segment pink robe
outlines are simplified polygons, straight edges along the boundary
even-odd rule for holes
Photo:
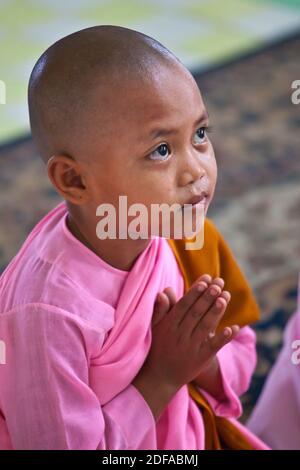
[[[273,449],[280,450],[300,450],[300,277],[299,275],[298,296],[298,303],[296,311],[289,320],[284,331],[284,343],[281,351],[267,379],[262,392],[251,416],[248,422],[249,427],[270,445]]]
[[[156,422],[147,403],[131,382],[143,365],[151,344],[151,320],[155,298],[158,292],[171,285],[179,299],[182,295],[184,287],[182,276],[170,246],[164,238],[154,237],[144,252],[139,256],[130,272],[119,270],[106,263],[73,236],[66,224],[67,211],[66,204],[62,202],[46,215],[34,228],[0,278],[0,340],[2,347],[2,364],[0,360],[0,449],[203,449],[205,433],[201,414],[196,404],[189,395],[187,385],[182,386],[172,398]],[[234,419],[240,416],[242,411],[239,395],[246,391],[256,363],[255,335],[251,327],[244,327],[236,339],[218,352],[226,400],[220,403],[213,397],[205,393],[216,414]],[[256,448],[268,448],[245,428],[238,424]]]

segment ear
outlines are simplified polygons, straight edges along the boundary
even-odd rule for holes
[[[61,196],[65,199],[76,205],[80,205],[88,201],[88,192],[86,188],[83,165],[76,161],[72,157],[60,154],[55,155],[51,156],[47,163],[47,170],[48,176],[53,185]]]

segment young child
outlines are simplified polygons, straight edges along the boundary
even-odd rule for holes
[[[281,351],[267,379],[262,392],[250,418],[248,422],[249,428],[255,432],[260,436],[273,448],[277,450],[300,450],[300,368],[300,275],[299,273],[298,288],[298,302],[296,310],[289,320],[284,331],[284,343]]]
[[[0,449],[139,449],[268,448],[235,419],[243,413],[239,396],[246,391],[256,362],[255,335],[248,323],[257,319],[257,306],[249,287],[224,240],[211,221],[205,219],[205,243],[203,249],[183,252],[180,240],[168,240],[162,236],[134,239],[129,237],[99,238],[96,229],[99,218],[97,207],[104,202],[117,207],[119,195],[127,195],[128,207],[137,202],[150,209],[151,204],[202,203],[205,215],[214,193],[217,174],[214,152],[206,133],[208,116],[197,85],[191,74],[175,56],[157,41],[139,32],[115,26],[94,26],[74,33],[53,44],[38,60],[30,77],[28,99],[32,134],[53,185],[64,200],[36,225],[2,275],[0,285],[0,337],[2,348],[0,371]]]

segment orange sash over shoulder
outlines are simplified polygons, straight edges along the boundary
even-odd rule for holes
[[[185,243],[194,240],[181,239],[175,240],[167,239],[175,255],[183,276],[186,292],[199,276],[207,273],[214,277],[222,277],[225,282],[225,289],[231,293],[231,298],[226,311],[216,331],[236,323],[241,327],[257,321],[259,317],[259,309],[250,287],[238,265],[231,250],[212,221],[206,218],[204,224],[204,247],[199,250],[185,250]],[[215,416],[208,402],[193,383],[188,383],[189,393],[196,402],[201,410],[205,427],[205,449],[253,449],[245,436],[228,419]]]

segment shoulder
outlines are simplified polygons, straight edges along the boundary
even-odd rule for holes
[[[41,260],[37,261],[36,270],[31,270],[30,276],[21,273],[14,279],[12,284],[7,283],[6,287],[1,291],[0,312],[0,318],[7,314],[15,315],[18,321],[28,321],[29,317],[39,322],[45,321],[51,326],[58,325],[63,322],[68,323],[72,321],[80,328],[92,330],[100,332],[107,332],[113,327],[115,310],[112,306],[93,295],[80,284],[76,282],[58,267],[45,263]]]
[[[90,322],[83,318],[75,315],[69,311],[52,304],[47,304],[40,302],[33,302],[16,306],[13,310],[0,314],[0,322],[3,339],[10,348],[15,350],[15,353],[22,350],[26,347],[33,350],[38,350],[38,348],[61,351],[67,351],[70,345],[84,351],[89,356],[99,352],[105,339],[106,333],[106,329],[100,323]]]

